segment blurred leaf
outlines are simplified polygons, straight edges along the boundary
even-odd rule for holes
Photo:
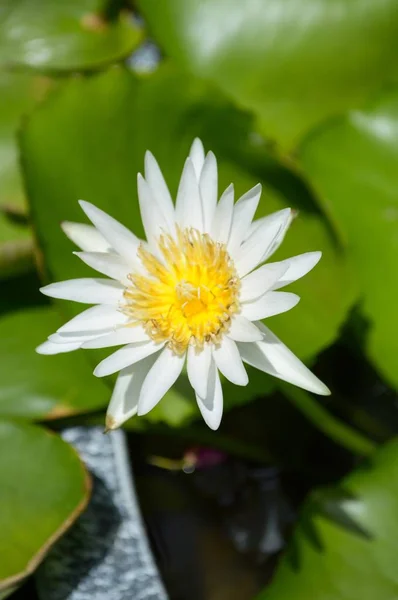
[[[16,239],[0,243],[0,280],[13,276],[29,272],[34,269],[34,241],[30,234],[30,230],[22,233],[22,239]],[[13,228],[9,228],[8,224],[2,221],[3,218],[0,212],[0,235],[5,231],[10,234]],[[30,235],[25,240],[24,235]]]
[[[294,555],[288,553],[282,560],[272,584],[260,595],[258,600],[276,600],[290,598],[305,600],[312,598],[319,600],[350,600],[357,598],[364,600],[389,600],[398,596],[398,577],[395,558],[398,550],[398,523],[396,517],[398,509],[398,441],[394,440],[382,448],[372,457],[372,461],[343,480],[342,488],[350,493],[336,494],[333,501],[347,517],[346,522],[330,512],[330,494],[323,499],[329,506],[325,508],[326,515],[321,517],[319,506],[321,499],[319,494],[315,506],[311,498],[304,510],[303,517],[296,529],[293,540]],[[359,530],[352,529],[352,522],[356,523]]]
[[[371,321],[368,343],[368,353],[382,373],[394,384],[398,385],[397,357],[398,353],[398,325],[397,316],[398,272],[397,267],[398,245],[398,87],[387,91],[367,109],[350,113],[345,117],[332,121],[313,133],[303,144],[300,153],[300,161],[311,182],[318,191],[321,202],[345,240],[362,287],[364,315]]]
[[[11,312],[6,312],[0,315],[0,337],[2,341],[0,349],[0,416],[36,419],[52,419],[103,408],[110,399],[109,389],[103,383],[92,375],[92,370],[84,357],[75,353],[69,353],[52,356],[37,355],[34,348],[41,343],[62,324],[54,308],[47,306],[37,306]]]
[[[29,270],[33,267],[33,242],[31,233],[26,223],[21,220],[21,216],[25,214],[26,210],[23,187],[19,167],[16,134],[22,116],[31,110],[37,100],[43,97],[49,84],[47,78],[22,74],[13,74],[0,72],[0,278],[13,274]]]
[[[71,525],[86,505],[90,489],[90,483],[86,472],[75,451],[59,437],[37,426],[0,421],[0,530],[0,590],[5,589],[14,585],[34,570],[51,546]]]
[[[14,586],[16,587],[12,587],[6,590],[0,591],[0,600],[4,600],[12,594],[18,589],[18,586]]]
[[[140,29],[134,24],[131,17],[126,14],[110,22],[106,21],[101,12],[105,3],[101,0],[70,0],[66,2],[55,2],[51,0],[0,0],[0,62],[7,67],[24,67],[45,71],[80,70],[95,69],[112,62],[118,61],[129,55],[141,39]]]
[[[64,279],[90,275],[91,271],[72,254],[72,245],[61,232],[59,224],[62,220],[83,221],[84,217],[77,202],[79,197],[94,203],[124,223],[139,235],[143,234],[137,199],[135,172],[142,171],[145,149],[150,148],[158,158],[173,194],[175,194],[183,163],[194,135],[201,135],[206,146],[216,151],[220,167],[220,190],[233,181],[239,195],[257,182],[241,160],[238,149],[242,148],[256,154],[257,162],[264,160],[264,174],[267,174],[267,161],[262,146],[252,142],[250,117],[236,109],[201,82],[189,79],[167,67],[142,82],[123,69],[113,69],[106,74],[88,79],[71,80],[34,114],[24,130],[21,139],[25,177],[38,235],[52,279]],[[290,314],[272,319],[271,326],[284,337],[284,341],[303,357],[311,357],[333,341],[354,297],[352,277],[334,243],[328,228],[318,215],[303,211],[294,224],[280,257],[321,248],[324,253],[323,264],[295,287],[304,295],[303,303]],[[286,206],[286,200],[263,180],[265,190],[259,216]],[[269,387],[269,379],[262,374],[245,390],[235,390],[236,397],[248,399],[263,394]],[[80,311],[81,307],[68,305],[67,311]],[[193,394],[189,390],[189,403]]]
[[[241,106],[253,110],[258,117],[261,129],[267,136],[274,137],[285,146],[295,145],[303,133],[327,116],[357,105],[389,76],[397,73],[398,47],[396,43],[398,32],[398,5],[395,0],[357,0],[353,2],[326,2],[322,0],[277,0],[260,3],[256,0],[170,0],[166,2],[155,0],[143,0],[138,4],[156,41],[186,69],[215,83]]]
[[[317,515],[321,515],[333,523],[338,524],[346,530],[367,539],[372,539],[372,535],[359,523],[357,519],[352,517],[345,507],[348,503],[359,500],[356,496],[349,491],[340,486],[323,488],[314,491],[307,502],[307,514],[302,517],[306,516],[310,519],[314,519]]]
[[[22,183],[18,165],[18,154],[16,140],[16,133],[22,116],[31,110],[36,100],[40,100],[44,94],[48,85],[48,78],[23,74],[0,72],[0,200],[0,204],[13,207],[22,211],[25,209],[24,195]]]

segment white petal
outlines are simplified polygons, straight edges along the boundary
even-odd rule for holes
[[[197,180],[199,181],[200,176],[203,166],[205,159],[205,154],[203,144],[199,138],[195,138],[192,144],[190,151],[189,156],[192,162]]]
[[[249,342],[258,341],[262,339],[262,334],[258,328],[250,321],[242,315],[235,315],[232,319],[230,327],[226,335],[232,339],[232,340],[242,342]]]
[[[233,258],[239,249],[242,242],[246,236],[255,213],[257,209],[261,194],[261,185],[258,184],[250,190],[239,199],[235,205],[233,214],[231,230],[227,246],[228,251]]]
[[[124,287],[119,283],[112,280],[96,278],[82,278],[80,279],[73,279],[50,284],[41,288],[40,291],[45,295],[56,298],[91,304],[97,303],[100,304],[109,304],[116,305],[121,300]]]
[[[125,284],[129,283],[127,276],[131,269],[127,262],[123,258],[116,254],[100,252],[74,252],[74,254],[80,258],[87,265],[99,272]]]
[[[216,207],[211,230],[211,235],[213,239],[221,243],[227,243],[230,235],[233,215],[234,203],[234,187],[232,183],[223,193]]]
[[[314,393],[322,395],[329,395],[330,391],[273,333],[261,323],[256,323],[264,333],[264,338],[261,342],[250,344],[239,344],[239,350],[244,361],[256,368],[285,381]]]
[[[208,385],[207,386],[206,394],[202,397],[196,394],[197,403],[204,420],[209,427],[214,430],[218,429],[221,421],[223,410],[223,397],[222,388],[219,375],[215,363],[214,359],[212,359],[209,371]]]
[[[156,359],[156,355],[152,355],[122,370],[119,374],[115,385],[107,412],[106,425],[108,429],[114,429],[121,426],[122,424],[137,413],[138,400],[142,385],[149,370]]]
[[[80,342],[74,342],[66,344],[60,344],[54,343],[50,341],[46,341],[40,345],[36,348],[36,352],[40,354],[47,355],[53,355],[57,354],[64,353],[76,350],[80,347]]]
[[[241,281],[240,298],[241,302],[245,302],[252,301],[261,296],[269,290],[273,289],[274,284],[279,281],[286,272],[289,266],[283,261],[279,263],[272,263],[266,264],[257,269],[244,277]]]
[[[187,372],[190,383],[194,390],[202,397],[206,395],[209,372],[210,365],[212,357],[211,347],[209,344],[205,344],[202,350],[198,351],[194,346],[190,346],[188,350],[187,361]]]
[[[269,259],[272,254],[278,249],[282,242],[284,238],[289,227],[296,216],[297,215],[297,211],[290,209],[290,213],[289,218],[285,223],[284,227],[281,231],[279,236],[275,240],[273,245],[267,250],[267,254],[263,257],[262,261]],[[287,209],[282,209],[282,211],[278,211],[260,219],[252,223],[251,227],[249,231],[250,236],[257,228],[265,225],[266,224],[271,225],[274,221],[279,219],[279,214]]]
[[[278,213],[278,218],[273,220],[271,223],[265,222],[255,231],[251,235],[242,245],[237,253],[235,266],[240,277],[242,277],[254,269],[260,263],[265,261],[271,249],[282,234],[286,227],[286,223],[290,218],[290,209],[286,209]]]
[[[296,306],[300,299],[296,294],[285,292],[277,292],[271,291],[266,293],[252,302],[242,303],[242,315],[252,321],[267,318],[287,311]]]
[[[106,252],[111,249],[109,244],[96,228],[91,225],[65,221],[60,224],[62,229],[69,239],[75,243],[80,248],[85,251],[98,252]]]
[[[277,235],[274,239],[272,243],[266,250],[262,258],[262,262],[267,261],[276,251],[282,243],[289,227],[293,220],[296,213],[289,208],[279,211],[274,215],[275,221],[278,221],[281,215],[282,225]]]
[[[151,152],[147,151],[145,155],[145,178],[150,187],[153,196],[165,218],[168,224],[170,233],[174,230],[175,215],[173,202],[167,185],[160,168],[156,160]]]
[[[147,239],[150,244],[156,248],[158,239],[161,234],[168,231],[168,224],[152,194],[150,187],[139,172],[137,178],[138,196],[142,221]]]
[[[116,251],[118,253],[129,261],[129,263],[138,261],[136,254],[141,241],[127,228],[105,212],[88,202],[80,200],[80,205],[87,216],[103,236]]]
[[[144,415],[154,408],[170,388],[175,382],[181,373],[185,360],[185,355],[181,356],[178,355],[168,348],[165,348],[160,354],[148,373],[142,386],[138,404],[138,415]]]
[[[218,191],[218,178],[217,163],[215,155],[211,152],[209,152],[206,157],[201,173],[199,182],[199,186],[202,203],[203,216],[204,222],[204,233],[211,233],[211,228],[217,203]]]
[[[83,343],[82,347],[85,349],[104,348],[117,345],[129,344],[137,342],[149,342],[150,339],[142,327],[136,326],[138,327],[122,327],[105,335],[100,336]]]
[[[94,370],[94,375],[98,377],[109,375],[121,370],[158,351],[163,347],[163,344],[155,344],[152,342],[143,342],[139,343],[132,343],[118,350],[100,362]]]
[[[111,331],[108,329],[104,329],[96,332],[91,332],[83,331],[76,333],[59,333],[51,334],[48,338],[49,341],[59,344],[78,343],[80,347],[87,341],[100,336],[108,334]]]
[[[90,308],[77,315],[57,330],[58,333],[68,332],[91,331],[95,332],[104,328],[110,328],[124,324],[128,321],[128,317],[119,311],[116,306],[106,305],[98,305]]]
[[[282,265],[286,266],[286,269],[282,276],[273,284],[272,289],[276,290],[289,284],[304,276],[316,266],[322,256],[322,252],[317,251],[315,252],[309,252],[275,263],[270,263],[269,266],[273,265]]]
[[[235,342],[231,339],[225,336],[224,336],[220,345],[213,348],[213,356],[217,366],[220,371],[228,380],[237,385],[244,386],[248,384],[248,377],[240,356],[238,348]]]
[[[189,227],[193,227],[203,232],[203,216],[198,182],[191,159],[189,157],[185,163],[180,182],[177,194],[176,207],[176,221],[182,228]]]

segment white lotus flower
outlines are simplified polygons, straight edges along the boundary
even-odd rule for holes
[[[122,347],[98,364],[93,374],[100,378],[120,371],[107,412],[107,428],[116,428],[135,414],[144,415],[156,405],[179,377],[186,362],[188,377],[204,420],[213,430],[219,427],[223,409],[223,396],[219,373],[235,384],[243,387],[249,382],[244,362],[283,380],[318,394],[330,394],[329,389],[259,320],[290,310],[300,299],[295,294],[278,290],[306,274],[316,265],[321,256],[321,252],[311,252],[278,262],[264,264],[280,245],[292,219],[291,209],[285,209],[253,222],[262,188],[258,184],[234,203],[234,187],[230,185],[217,202],[217,163],[212,151],[205,156],[202,143],[195,139],[181,177],[175,206],[156,160],[148,151],[145,158],[145,179],[138,174],[139,203],[147,241],[142,241],[120,223],[88,202],[80,201],[81,207],[93,225],[63,223],[64,232],[82,251],[76,255],[95,270],[109,277],[76,279],[51,284],[40,289],[45,295],[94,305],[65,324],[36,350],[42,354],[54,354],[85,348]]]

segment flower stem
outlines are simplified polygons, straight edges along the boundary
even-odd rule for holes
[[[376,449],[377,445],[368,438],[345,423],[342,422],[331,414],[306,392],[300,389],[284,384],[279,384],[283,393],[315,426],[336,443],[350,451],[356,454],[367,456],[371,455]]]

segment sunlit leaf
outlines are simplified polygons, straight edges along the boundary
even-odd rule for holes
[[[141,0],[139,6],[146,19],[153,36],[170,56],[186,69],[195,74],[209,79],[226,92],[241,106],[253,110],[258,117],[262,131],[287,146],[293,146],[305,131],[327,116],[357,105],[393,73],[397,73],[398,47],[396,43],[398,32],[398,6],[395,0],[360,0],[345,2],[330,2],[323,0],[270,0],[263,2],[256,0],[168,0]]]
[[[397,318],[398,272],[397,266],[398,246],[398,88],[392,88],[384,94],[367,109],[351,112],[346,117],[332,121],[312,134],[304,143],[300,151],[299,159],[307,175],[319,194],[320,200],[344,239],[362,288],[362,308],[365,315],[370,321],[370,331],[368,341],[368,353],[382,373],[393,383],[398,385],[397,357],[398,353],[398,323]]]

